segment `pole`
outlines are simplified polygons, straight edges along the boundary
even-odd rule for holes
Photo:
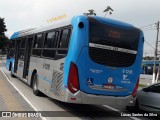
[[[154,64],[153,71],[153,75],[152,84],[155,83],[156,75],[156,64],[157,58],[158,46],[158,42],[159,28],[159,21],[156,23],[157,27],[157,35],[156,40],[155,51]]]

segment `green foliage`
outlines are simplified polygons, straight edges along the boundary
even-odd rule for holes
[[[7,45],[8,39],[9,41],[8,37],[4,36],[6,35],[3,33],[7,31],[6,26],[4,20],[5,19],[0,17],[0,49],[3,48],[5,48]]]
[[[9,40],[8,37],[4,36],[5,35],[0,35],[0,49],[3,48],[7,47],[7,44]]]
[[[6,26],[4,20],[5,19],[0,17],[0,35],[4,35],[4,32],[7,31]]]
[[[140,84],[139,83],[139,87],[143,88],[147,86],[148,85]]]

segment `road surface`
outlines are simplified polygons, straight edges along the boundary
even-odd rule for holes
[[[69,104],[57,101],[50,98],[44,95],[40,97],[35,96],[32,91],[32,88],[21,81],[19,79],[10,77],[10,72],[6,70],[5,65],[5,57],[0,57],[0,68],[1,72],[0,81],[6,82],[6,86],[10,85],[10,89],[16,89],[16,94],[8,95],[14,97],[14,100],[12,97],[13,102],[17,102],[22,104],[22,106],[30,111],[41,111],[44,116],[40,119],[47,120],[82,120],[90,120],[94,119],[109,120],[120,120],[118,119],[127,120],[149,120],[153,118],[151,117],[125,117],[121,117],[124,115],[131,114],[133,113],[127,112],[126,113],[125,106],[111,106],[103,105],[105,106],[97,105],[85,105]],[[5,110],[3,111],[13,110],[13,111],[18,109],[18,110],[23,111],[23,109],[19,109],[17,104],[15,107],[14,105],[13,109],[5,109],[5,106],[1,105],[4,102],[8,102],[6,101],[1,101],[0,104],[0,111]],[[1,99],[1,95],[0,93],[0,97]],[[22,98],[21,99],[21,100],[18,99]]]

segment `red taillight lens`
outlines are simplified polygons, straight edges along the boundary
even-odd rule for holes
[[[73,63],[71,61],[70,67],[68,81],[68,90],[69,88],[70,92],[75,93],[79,90],[79,85],[78,72],[77,66]]]
[[[137,81],[137,82],[132,93],[132,96],[135,97],[138,89],[139,81],[139,77]]]

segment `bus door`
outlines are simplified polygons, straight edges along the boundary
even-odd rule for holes
[[[30,38],[29,36],[26,44],[26,48],[24,58],[24,63],[23,74],[23,78],[26,78],[28,75],[28,71],[29,73],[28,68],[29,70],[30,57],[32,45],[34,37],[32,36],[30,36]]]
[[[22,78],[23,76],[24,62],[26,50],[27,38],[25,37],[26,38],[21,38],[20,42],[21,40],[20,45],[20,46],[18,58],[18,64],[17,75]]]
[[[20,40],[17,40],[16,43],[15,57],[14,68],[14,73],[17,73],[17,69],[19,56],[20,42]]]

